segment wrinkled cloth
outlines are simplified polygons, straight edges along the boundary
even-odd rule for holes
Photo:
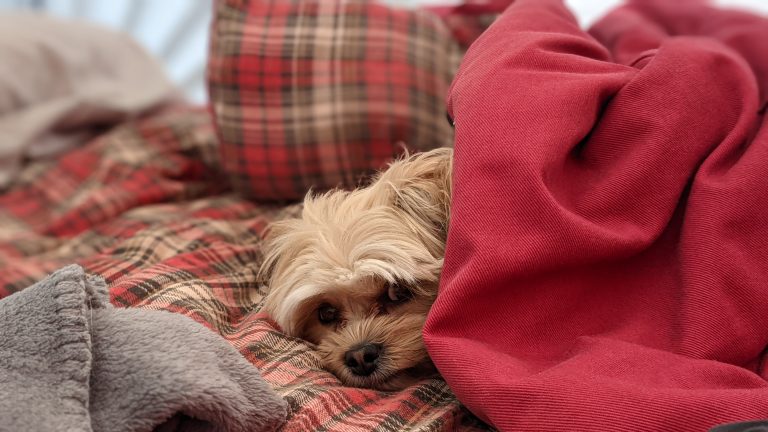
[[[718,10],[698,1],[635,1],[614,11],[585,34],[561,2],[553,0],[518,0],[469,48],[449,95],[448,105],[456,130],[453,208],[440,293],[426,324],[424,337],[433,360],[456,395],[472,411],[501,430],[663,431],[702,431],[724,423],[768,418],[768,385],[763,365],[768,337],[768,131],[765,114],[768,73],[768,20],[745,13]]]
[[[56,156],[89,140],[99,131],[131,117],[142,115],[162,106],[180,101],[180,93],[167,77],[160,64],[127,35],[84,22],[63,20],[39,14],[4,12],[0,14],[0,188],[7,187],[16,177],[20,168],[25,161]]]
[[[222,338],[188,317],[161,311],[111,308],[104,279],[86,274],[81,267],[74,265],[62,269],[34,285],[0,301],[0,431],[112,431],[139,432],[155,430],[170,431],[272,431],[285,421],[287,405],[263,380],[256,369]]]

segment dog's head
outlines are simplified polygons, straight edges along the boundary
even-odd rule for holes
[[[402,388],[434,371],[421,338],[421,332],[428,311],[435,299],[443,260],[450,204],[452,157],[451,149],[439,149],[395,161],[367,187],[348,192],[336,191],[306,198],[301,218],[278,222],[271,225],[262,272],[269,288],[265,309],[287,333],[317,344],[325,366],[348,385],[386,390]]]

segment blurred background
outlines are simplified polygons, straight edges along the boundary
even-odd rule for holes
[[[84,19],[129,32],[151,52],[164,63],[169,75],[185,92],[192,101],[201,103],[205,102],[204,70],[212,0],[4,0],[0,0],[0,9],[39,9],[54,15]],[[621,0],[565,0],[582,25],[587,27],[610,9],[621,3]],[[724,6],[745,9],[768,14],[768,0],[719,0],[712,3]],[[462,0],[381,0],[386,3],[403,7],[416,7],[426,5],[445,5],[458,4]]]

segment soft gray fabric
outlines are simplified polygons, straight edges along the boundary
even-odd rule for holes
[[[0,301],[0,431],[127,431],[273,431],[285,421],[287,406],[262,379],[256,369],[218,335],[185,316],[159,311],[111,308],[103,279],[86,275],[80,266],[68,266],[31,287]]]

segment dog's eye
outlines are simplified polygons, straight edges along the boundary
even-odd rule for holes
[[[339,313],[338,309],[327,303],[323,303],[318,309],[318,317],[319,321],[323,324],[331,324],[336,322],[339,318]]]
[[[399,304],[404,303],[408,301],[413,298],[413,292],[401,283],[393,283],[388,285],[386,299],[387,303],[392,304]]]

